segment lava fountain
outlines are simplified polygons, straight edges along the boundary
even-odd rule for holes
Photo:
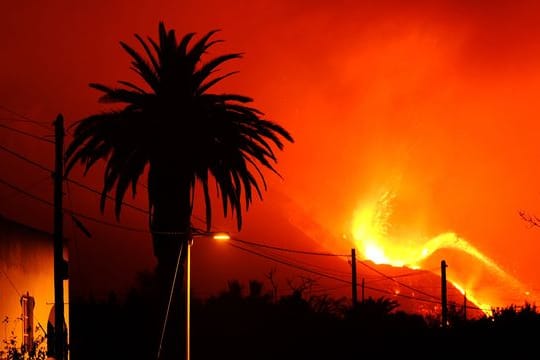
[[[442,260],[441,255],[453,257],[455,267],[450,263],[447,278],[462,294],[466,292],[467,298],[488,314],[493,307],[509,306],[503,299],[504,293],[513,292],[521,296],[530,294],[519,281],[502,269],[495,261],[484,254],[465,239],[452,232],[445,232],[433,237],[420,236],[416,235],[394,237],[390,235],[391,219],[393,211],[392,203],[397,195],[391,191],[383,191],[371,201],[364,202],[354,213],[351,230],[355,248],[363,255],[364,259],[369,260],[377,264],[386,264],[394,266],[429,270],[435,262]]]

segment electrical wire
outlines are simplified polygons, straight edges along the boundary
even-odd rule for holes
[[[350,284],[350,281],[302,266],[297,265],[283,260],[274,258],[270,256],[230,243],[228,243],[229,245],[244,251],[282,264],[310,273],[338,281]],[[107,222],[82,214],[73,211],[68,209],[64,209],[64,212],[73,214],[85,219],[125,230],[146,233],[149,231]],[[36,196],[18,187],[11,184],[0,178],[0,182],[7,186],[49,206],[55,206],[51,202]],[[399,284],[423,295],[437,299],[437,298],[430,294],[419,291],[419,290],[397,281],[388,276],[392,280]],[[376,291],[385,292],[388,294],[406,297],[404,294],[394,294],[388,291],[368,286],[364,286],[365,288]],[[369,268],[386,277],[387,275],[371,267]],[[413,297],[409,297],[421,301],[426,301],[428,300]]]
[[[43,165],[20,154],[0,144],[0,149],[6,152],[19,159],[24,161],[52,174],[53,173],[52,169],[50,169]]]
[[[274,261],[293,268],[324,277],[337,281],[345,283],[350,284],[350,281],[334,276],[300,266],[278,259],[272,257],[255,251],[250,249],[245,248],[231,243],[227,243],[228,245],[241,250],[252,254],[258,256]]]
[[[17,120],[16,121],[32,123],[40,127],[45,129],[50,130],[50,127],[46,125],[48,123],[44,122],[40,122],[30,118],[13,110],[8,108],[0,103],[0,109],[1,109],[9,113],[18,117],[20,119],[12,119],[13,121]]]
[[[53,174],[54,172],[53,170],[23,155],[0,144],[0,149],[8,153],[17,158],[37,167],[42,170]],[[88,191],[92,192],[96,194],[101,195],[100,191],[95,189],[80,182],[69,178],[65,178],[66,181],[78,186]],[[122,201],[122,204],[127,207],[145,214],[148,214],[148,211],[142,208],[136,206],[132,204]],[[115,197],[108,195],[106,197],[111,200],[116,201]]]
[[[43,184],[46,180],[50,180],[50,176],[48,175],[46,176],[41,178],[36,180],[36,181],[31,183],[27,185],[27,188],[31,188],[31,189],[36,187],[39,185]],[[13,192],[13,193],[5,195],[4,196],[0,198],[0,203],[5,202],[10,200],[14,197],[20,195],[20,193],[18,192]]]
[[[378,278],[372,279],[365,281],[370,283],[377,282],[385,280],[389,280],[390,277],[393,281],[393,279],[398,278],[408,277],[420,275],[424,275],[425,273],[430,272],[429,270],[419,269],[421,270],[417,270],[403,274],[392,276],[383,276]]]
[[[4,124],[0,124],[0,127],[4,128],[17,133],[33,138],[37,140],[49,143],[54,144],[54,141],[43,137],[37,136],[28,132],[9,126],[8,126]]]
[[[318,252],[300,250],[280,247],[252,242],[245,240],[235,238],[232,240],[248,245],[273,250],[308,255],[324,256],[347,257],[351,256],[347,254],[338,254]],[[394,276],[389,276],[372,267],[361,261],[357,261],[363,265],[383,276],[380,280],[387,279],[395,282],[411,290],[432,298],[439,300],[438,298],[432,295],[395,280],[395,278],[416,275],[420,273],[416,272]],[[130,231],[143,232],[147,232],[146,230],[129,227],[118,224],[111,223],[100,220],[83,214],[77,213],[71,210],[65,209],[64,211],[77,215],[88,220]],[[0,144],[0,149],[45,171],[52,173],[52,170]],[[51,202],[38,197],[0,179],[0,182],[32,198],[48,205],[53,206]],[[67,179],[66,180],[88,191],[101,195],[101,192],[75,180]],[[28,133],[0,124],[0,126],[13,130],[43,141],[44,139]],[[125,202],[122,203],[124,205],[147,215],[148,211]],[[284,258],[287,260],[277,260],[283,264],[292,261],[292,259]],[[304,263],[306,266],[316,267],[316,265]],[[115,200],[114,197],[107,195],[107,198]],[[197,220],[203,222],[203,220],[194,215]],[[382,290],[373,288],[377,291]],[[302,266],[302,269],[308,269]],[[322,269],[327,271],[330,269]],[[250,250],[242,248],[247,251]],[[476,307],[471,307],[474,308],[481,309]]]
[[[320,271],[324,271],[327,273],[333,273],[333,275],[338,276],[342,275],[346,276],[350,276],[350,271],[346,272],[333,269],[310,263],[297,259],[298,258],[293,259],[284,255],[273,252],[271,252],[276,250],[267,249],[265,246],[262,246],[260,251],[263,251],[263,253],[268,254],[268,251],[273,256],[282,260],[298,264],[312,268],[315,268]],[[263,244],[250,242],[250,246],[264,245]],[[235,241],[235,237],[231,237],[231,241]]]
[[[274,246],[258,243],[248,241],[237,238],[231,238],[231,240],[237,241],[244,244],[269,249],[286,252],[293,253],[308,255],[322,256],[345,257],[349,257],[352,255],[346,254],[338,254],[318,252],[300,250],[280,247]]]
[[[94,193],[100,195],[102,194],[102,192],[75,180],[67,178],[65,180],[68,182],[72,183],[77,186],[86,190]],[[122,205],[126,207],[130,208],[146,215],[148,215],[148,211],[142,208],[127,202],[123,201],[122,200]],[[116,201],[116,197],[114,197],[110,195],[106,195],[107,199],[111,200]]]
[[[15,292],[16,292],[20,299],[21,295],[21,294],[13,282],[4,270],[0,268],[0,270],[6,278]]]
[[[227,244],[238,249],[269,260],[310,273],[347,284],[351,284],[352,283],[348,280],[341,278],[305,267],[306,266],[301,266],[267,255],[230,243]],[[149,232],[146,230],[138,229],[107,222],[82,214],[73,211],[68,209],[64,209],[64,212],[76,215],[82,218],[125,230],[147,233]],[[387,290],[377,288],[369,286],[364,286],[364,288],[394,296],[399,296],[419,301],[434,303],[440,304],[436,301],[414,297],[399,293],[393,293]],[[51,202],[34,195],[0,178],[0,183],[1,183],[36,200],[51,206],[55,206]],[[436,298],[430,294],[425,293],[407,285],[400,283],[400,285],[404,286],[414,291],[430,297]],[[375,269],[370,267],[371,269],[384,276],[387,276],[381,272]],[[478,307],[468,306],[467,308],[484,310]],[[388,278],[396,282],[399,282],[388,276]]]
[[[148,233],[148,230],[140,229],[113,223],[101,220],[91,216],[87,215],[68,209],[63,209],[64,213],[75,215],[82,218],[98,223],[125,230],[135,232]],[[0,178],[0,183],[1,183],[35,200],[50,206],[54,208],[54,204],[51,202],[28,192]]]
[[[437,300],[440,301],[440,299],[430,294],[414,288],[397,280],[396,280],[371,266],[367,264],[363,261],[357,260],[357,262],[363,265],[369,269],[390,280],[397,283],[398,284],[413,291],[423,295]]]
[[[233,247],[249,253],[272,261],[280,263],[287,266],[323,277],[344,283],[350,286],[352,285],[351,281],[340,278],[300,266],[279,260],[271,257],[243,247],[231,243],[227,243]],[[399,293],[394,293],[384,289],[381,289],[369,286],[364,286],[364,288],[370,290],[375,291],[396,297],[401,297],[406,298],[417,301],[425,302],[429,303],[440,304],[440,301],[433,300],[420,298]]]
[[[285,248],[252,242],[236,238],[234,240],[247,245],[273,250],[307,255],[326,256],[351,257],[347,254],[337,254],[316,252]],[[394,278],[411,276],[421,274],[418,272],[393,276],[389,276],[370,266],[359,260],[358,262],[379,274],[384,278],[369,281],[372,282],[387,279],[395,282],[411,290],[432,298],[439,300],[432,295],[419,290],[398,281]],[[292,261],[292,259],[281,256],[287,260],[273,259],[267,255],[261,254],[251,250],[231,244],[230,245],[251,253],[306,271],[314,273],[340,281],[344,280],[330,275],[310,270],[302,266],[295,265],[286,261]],[[100,220],[65,208],[64,211],[88,220],[110,226],[130,231],[143,232],[147,233],[149,231],[129,227]],[[31,123],[48,130],[51,128],[44,122],[39,122],[12,110],[0,104],[0,108],[18,117],[18,119],[2,119],[5,120]],[[52,173],[52,170],[12,150],[0,145],[0,149],[45,171]],[[50,202],[34,195],[1,179],[1,183],[37,201],[39,201],[50,206],[55,206]],[[54,143],[54,141],[30,133],[4,124],[0,124],[1,127],[38,140],[50,143]],[[75,180],[67,179],[66,180],[88,191],[101,195],[101,192]],[[148,211],[126,202],[122,202],[123,205],[148,215]],[[366,288],[376,291],[384,292],[391,295],[407,296],[403,294],[394,294],[385,290],[364,286]],[[193,214],[194,218],[204,223],[203,219]],[[467,306],[467,308],[484,310],[475,306]],[[114,197],[107,195],[108,199],[115,200]],[[315,267],[316,265],[304,263],[309,266]],[[413,297],[409,297],[416,300],[421,300]],[[147,188],[146,184],[140,184]]]
[[[412,300],[430,303],[436,304],[440,304],[440,301],[437,301],[428,299],[418,298],[414,296],[400,293],[396,293],[383,289],[369,287],[365,286],[365,288],[382,293],[396,297],[401,297],[406,298]]]
[[[42,125],[38,122],[31,121],[29,120],[12,117],[0,117],[0,121],[8,122],[13,123],[30,123],[38,126],[42,128],[42,129],[51,130],[50,127],[43,125]],[[43,135],[46,136],[50,136],[48,135]]]
[[[10,154],[15,157],[28,163],[42,170],[50,173],[54,173],[53,170],[23,155],[0,144],[0,149]],[[66,178],[65,180],[72,183],[77,186],[86,190],[92,192],[101,196],[101,192],[78,181],[72,179]],[[144,209],[124,201],[122,201],[122,205],[137,211],[144,214],[148,215],[148,211]],[[88,220],[96,222],[102,222],[107,225],[111,226],[115,226],[115,224],[104,222],[95,218],[80,214],[76,214],[79,216]],[[144,230],[135,230],[135,229],[119,225],[116,226],[127,230],[134,231],[142,232]],[[116,198],[110,195],[106,195],[107,198],[116,202]],[[31,197],[31,194],[25,194]],[[43,202],[43,199],[37,200]],[[195,219],[198,217],[194,215]],[[50,203],[44,202],[50,205]]]
[[[55,205],[51,202],[47,200],[43,199],[20,188],[0,178],[0,183],[1,183],[10,188],[31,198],[42,203],[52,206],[54,206]]]
[[[351,285],[348,284],[345,284],[341,285],[333,287],[322,287],[319,289],[312,289],[311,292],[315,292],[316,293],[333,291],[342,289],[347,288]]]

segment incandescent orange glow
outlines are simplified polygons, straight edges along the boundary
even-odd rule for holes
[[[221,233],[216,233],[213,235],[213,239],[222,242],[227,241],[231,239],[230,235],[226,233],[223,233],[219,232]]]
[[[414,269],[423,269],[425,264],[437,252],[445,250],[453,250],[458,252],[460,256],[467,256],[472,261],[484,267],[486,271],[498,281],[504,284],[506,291],[515,291],[521,294],[529,294],[518,280],[512,277],[493,261],[463,238],[452,232],[445,232],[433,237],[425,237],[401,235],[401,239],[391,236],[392,201],[398,196],[392,191],[386,189],[379,196],[362,203],[359,209],[354,213],[351,232],[354,240],[354,245],[366,259],[378,264],[386,264],[401,267],[405,266]],[[483,310],[487,314],[491,313],[488,309],[504,303],[497,294],[482,294],[468,288],[480,274],[473,271],[454,271],[450,269],[447,273],[447,279],[463,294],[467,293],[467,298]],[[483,286],[490,286],[484,281]]]
[[[108,104],[97,103],[97,94],[87,86],[90,81],[113,85],[117,79],[139,83],[118,40],[140,49],[133,34],[156,36],[157,22],[162,20],[180,35],[196,31],[195,39],[212,29],[221,29],[216,38],[224,41],[211,50],[207,59],[230,52],[246,54],[241,59],[223,67],[221,74],[240,71],[215,88],[216,92],[238,93],[254,98],[253,105],[292,133],[296,142],[277,155],[280,178],[268,173],[268,192],[246,214],[240,238],[282,247],[347,253],[354,244],[361,258],[379,263],[429,270],[438,275],[442,258],[448,263],[447,278],[478,305],[506,306],[526,301],[539,303],[540,281],[536,265],[540,248],[540,228],[530,226],[519,217],[519,210],[540,216],[538,145],[540,137],[540,66],[540,2],[536,0],[495,1],[443,0],[438,1],[366,0],[319,1],[295,0],[189,0],[135,1],[103,0],[80,2],[53,0],[43,6],[26,1],[2,1],[0,8],[0,45],[0,107],[0,123],[51,140],[53,119],[62,111],[68,126],[83,117],[109,109]],[[78,250],[70,252],[71,290],[104,294],[132,281],[140,270],[153,268],[155,259],[147,232],[129,232],[99,223],[85,222],[93,239],[77,239],[81,232],[67,220],[67,232]],[[199,241],[193,255],[193,282],[207,294],[220,291],[229,279],[245,279],[266,272],[270,265],[228,246],[215,246],[215,241]],[[51,207],[0,185],[1,215],[46,230],[52,229]],[[52,195],[50,176],[3,151],[0,155],[1,178],[49,201]],[[0,143],[48,168],[54,168],[51,144],[1,128]],[[89,216],[116,223],[110,205],[102,215],[95,194],[72,186],[68,206]],[[83,177],[81,168],[72,173],[73,179],[99,190],[103,185],[102,170],[96,169]],[[147,215],[126,207],[120,225],[146,229]],[[125,199],[146,210],[148,204],[145,188],[138,188],[138,197]],[[216,210],[214,228],[235,231],[234,221],[226,222]],[[41,123],[42,127],[15,117],[7,108]],[[203,200],[194,207],[196,216],[203,214]],[[342,241],[343,232],[353,235]]]

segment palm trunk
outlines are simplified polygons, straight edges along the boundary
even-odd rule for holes
[[[161,338],[165,317],[167,321],[160,351],[160,360],[185,359],[186,333],[185,292],[184,269],[186,261],[186,248],[191,237],[191,226],[190,179],[172,171],[166,166],[155,166],[150,169],[149,178],[149,193],[153,206],[151,221],[154,254],[157,259],[156,273],[159,283],[156,303],[159,307],[157,312],[159,320],[159,328],[154,335]],[[180,254],[180,260],[170,307],[168,314],[166,314],[169,298]]]

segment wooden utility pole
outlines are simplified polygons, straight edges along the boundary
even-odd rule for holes
[[[55,132],[55,161],[54,184],[54,294],[55,310],[54,314],[55,318],[54,325],[54,356],[56,360],[64,360],[65,341],[64,326],[64,303],[63,282],[67,277],[67,264],[63,257],[63,206],[62,202],[63,190],[63,153],[64,131],[63,117],[60,113],[54,122]]]
[[[352,276],[352,304],[353,308],[356,308],[357,306],[358,301],[357,296],[357,283],[356,262],[356,257],[355,250],[353,247],[351,250],[351,256]]]
[[[447,288],[446,271],[447,265],[444,259],[441,262],[441,311],[442,317],[441,315],[442,326],[443,328],[447,327]]]
[[[363,305],[365,301],[365,280],[366,279],[362,278],[361,289],[361,301]]]
[[[467,300],[466,291],[464,292],[464,296],[463,313],[463,320],[466,321],[467,319]]]

